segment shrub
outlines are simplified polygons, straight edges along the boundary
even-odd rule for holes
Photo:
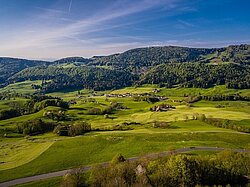
[[[91,115],[102,115],[103,114],[101,110],[102,109],[96,108],[92,108],[88,110],[88,114]]]

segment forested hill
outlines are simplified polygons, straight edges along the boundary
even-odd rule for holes
[[[94,67],[83,66],[75,67],[64,68],[60,68],[56,66],[50,66],[46,67],[38,67],[28,68],[18,73],[12,77],[9,81],[13,82],[16,81],[18,82],[26,80],[50,80],[44,82],[41,86],[41,90],[48,92],[52,92],[57,90],[61,90],[71,88],[73,89],[78,88],[82,88],[98,90],[102,90],[115,89],[122,88],[127,86],[131,86],[137,78],[137,76],[127,72],[123,71]]]
[[[31,60],[15,58],[1,57],[0,58],[0,85],[3,84],[5,84],[7,79],[16,73],[26,68],[37,66],[41,66],[48,65],[51,63],[46,61]]]
[[[172,64],[165,64],[159,65],[153,68],[145,74],[141,76],[140,81],[139,79],[139,84],[158,84],[162,86],[170,88],[176,85],[179,85],[183,87],[187,87],[206,88],[212,87],[216,85],[225,85],[229,88],[242,89],[250,88],[250,67],[242,65],[234,64],[224,64],[218,65],[199,63],[174,63]]]
[[[123,53],[99,58],[94,58],[94,62],[89,63],[95,65],[106,65],[113,66],[117,68],[129,68],[133,69],[145,67],[150,67],[165,63],[188,62],[193,62],[201,60],[201,56],[214,53],[218,49],[204,49],[192,48],[182,47],[168,46],[163,47],[152,47],[132,49]]]
[[[217,64],[228,63],[250,64],[250,45],[238,45],[222,48],[214,48],[210,49],[202,48],[196,48],[180,47],[172,46],[156,47],[152,47],[132,49],[120,54],[116,54],[108,56],[100,57],[94,57],[92,62],[88,63],[91,65],[112,66],[119,69],[127,69],[130,71],[138,72],[147,70],[147,69],[160,64],[176,63],[187,62],[197,62],[210,63]]]
[[[89,59],[81,57],[67,57],[53,62],[37,61],[9,58],[0,58],[0,84],[4,85],[15,82],[26,80],[51,80],[42,86],[42,90],[48,91],[69,88],[88,88],[98,90],[114,89],[132,85],[148,83],[160,84],[168,87],[172,87],[178,85],[188,87],[200,87],[205,88],[220,84],[225,84],[231,88],[250,88],[249,68],[250,66],[250,45],[236,45],[223,48],[214,48],[210,49],[202,48],[194,48],[170,46],[158,47],[151,47],[132,49],[120,54],[115,54],[107,56],[95,56]]]

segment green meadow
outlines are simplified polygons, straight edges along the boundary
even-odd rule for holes
[[[117,132],[113,133],[109,132],[105,133],[90,133],[79,137],[67,138],[63,140],[59,140],[54,143],[39,156],[30,162],[11,169],[1,170],[0,181],[4,181],[17,178],[55,171],[77,167],[83,165],[90,165],[111,160],[114,155],[121,153],[127,158],[135,156],[142,156],[148,153],[165,151],[184,147],[197,146],[204,146],[245,149],[243,148],[250,149],[249,140],[249,135],[233,133],[216,132],[218,133],[200,132],[168,133],[140,132],[134,132],[123,133]]]
[[[49,111],[57,111],[62,109],[59,107],[49,106],[35,113],[29,114],[0,121],[0,132],[6,132],[0,139],[0,182],[7,181],[13,179],[72,168],[87,165],[92,165],[103,162],[110,161],[116,153],[120,153],[127,157],[142,156],[146,154],[176,149],[186,147],[199,146],[218,147],[240,149],[250,149],[250,136],[246,133],[241,133],[231,129],[221,128],[214,126],[200,120],[194,120],[194,116],[203,114],[207,117],[212,118],[227,119],[241,126],[250,127],[250,103],[247,101],[212,101],[202,100],[189,104],[184,101],[187,95],[215,95],[222,94],[226,95],[238,93],[244,96],[250,96],[250,90],[242,90],[228,89],[223,86],[217,86],[208,89],[188,88],[159,88],[155,85],[145,85],[141,87],[128,87],[123,89],[101,92],[95,92],[91,90],[65,90],[61,92],[48,93],[47,95],[59,97],[66,101],[74,100],[77,103],[70,105],[65,114],[67,118],[62,121],[56,121],[45,117],[43,114]],[[25,122],[36,119],[41,119],[47,122],[51,122],[70,125],[80,121],[85,121],[91,124],[93,131],[84,134],[79,136],[71,137],[59,136],[51,132],[33,136],[25,136],[14,131],[19,123]],[[157,95],[166,97],[166,100],[154,103],[146,101],[137,101],[132,97],[107,97],[103,94],[139,94],[152,93],[154,89],[158,89]],[[42,84],[38,81],[25,81],[2,88],[0,92],[8,92],[15,90],[15,92],[26,94],[36,92],[31,88],[31,84]],[[109,106],[115,101],[125,107],[122,109],[115,109],[108,117],[102,114],[98,115],[89,114],[89,110],[95,108],[103,110]],[[26,102],[27,98],[19,97],[0,100],[0,110],[9,109],[16,102],[21,104]],[[59,179],[57,178],[19,186],[49,186],[50,183],[55,186],[59,186]],[[164,103],[175,107],[175,109],[160,112],[150,111],[150,108]],[[163,122],[168,124],[167,128],[162,127],[154,128],[154,122]],[[202,152],[193,152],[187,153],[200,155],[215,154],[204,151]],[[123,127],[124,129],[116,129],[116,127]],[[175,100],[181,100],[184,102],[179,102]]]
[[[5,87],[0,89],[0,93],[7,92],[11,93],[15,92],[21,94],[30,94],[34,93],[35,90],[31,87],[32,84],[36,84],[39,85],[43,82],[39,80],[36,81],[27,81],[15,83],[9,85]]]

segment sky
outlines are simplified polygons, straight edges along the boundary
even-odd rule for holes
[[[221,47],[233,44],[250,44],[250,0],[0,0],[0,56],[39,59],[56,59],[69,56],[76,56],[91,57],[95,55],[105,55],[122,52],[133,48],[153,46],[163,46],[168,45],[194,47]]]

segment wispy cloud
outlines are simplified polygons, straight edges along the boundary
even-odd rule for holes
[[[72,6],[73,0],[70,0],[68,12],[70,13],[71,12],[71,8]]]
[[[137,27],[138,24],[147,23],[153,23],[155,19],[161,19],[165,17],[170,17],[179,13],[197,11],[197,9],[184,3],[184,0],[139,0],[135,1],[129,0],[122,0],[110,1],[107,5],[97,8],[93,5],[96,11],[86,10],[80,11],[79,3],[82,3],[84,9],[84,4],[82,1],[65,0],[56,2],[56,6],[52,6],[44,8],[40,7],[35,7],[35,11],[30,21],[25,25],[14,28],[19,32],[7,33],[1,33],[0,38],[1,43],[0,48],[0,55],[10,54],[29,57],[56,57],[80,55],[89,56],[101,54],[108,54],[116,52],[121,52],[130,48],[154,45],[166,45],[205,46],[213,45],[212,40],[209,44],[196,38],[196,35],[217,32],[217,30],[194,30],[200,26],[196,22],[182,17],[176,19],[176,22],[172,25],[166,21],[158,24],[147,25],[147,27]],[[175,25],[179,25],[181,32],[168,32],[168,30],[173,29]],[[152,17],[146,12],[155,13]],[[74,14],[78,7],[79,11],[77,15]],[[59,2],[65,3],[62,7]],[[184,29],[190,29],[189,33]]]
[[[184,27],[195,27],[195,25],[194,24],[190,22],[185,20],[180,20],[179,18],[178,23]]]
[[[40,25],[38,29],[34,29],[35,30],[33,35],[27,34],[26,30],[32,30],[34,26],[28,27],[23,28],[23,29],[18,36],[14,36],[13,39],[4,45],[4,48],[1,44],[0,50],[3,51],[16,50],[20,50],[24,48],[29,48],[42,46],[51,47],[55,47],[63,43],[62,41],[67,40],[70,38],[76,38],[80,37],[83,42],[89,40],[85,34],[92,32],[97,32],[102,30],[117,27],[124,24],[110,23],[117,21],[117,19],[132,15],[133,14],[139,13],[152,8],[158,7],[163,4],[166,6],[171,4],[176,0],[158,0],[154,1],[148,0],[142,0],[134,2],[128,1],[124,4],[125,1],[118,1],[111,6],[99,11],[93,15],[87,18],[82,19],[59,26],[55,24],[55,27],[51,26],[53,23],[53,19],[68,19],[64,17],[65,12],[61,10],[49,8],[44,8],[36,7],[37,9],[42,10],[42,17],[37,16],[37,22],[42,21],[38,19],[46,19],[44,21],[52,22],[49,29],[45,24],[45,27],[41,26]],[[71,12],[72,0],[70,2],[68,11]],[[50,16],[53,14],[54,17]]]

